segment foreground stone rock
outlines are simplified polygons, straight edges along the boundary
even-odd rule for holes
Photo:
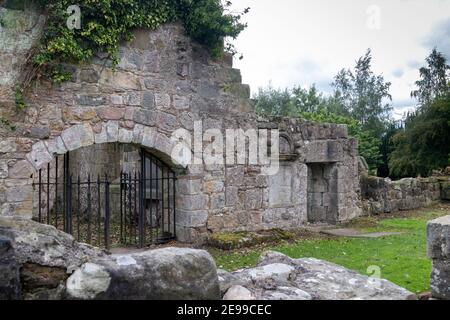
[[[73,273],[67,281],[67,292],[70,298],[87,299],[190,299],[207,300],[220,298],[220,291],[215,264],[211,257],[206,251],[182,248],[164,248],[136,254],[122,255],[113,255],[105,259],[101,259],[93,263],[87,263]]]
[[[41,224],[28,219],[17,217],[0,217],[0,233],[2,251],[0,249],[0,268],[7,270],[9,272],[2,272],[0,278],[4,284],[0,286],[6,288],[1,291],[7,294],[2,294],[2,298],[9,299],[62,299],[64,295],[65,282],[71,272],[87,261],[107,257],[106,252],[90,246],[76,242],[73,237],[51,226]]]
[[[227,283],[233,281],[233,286],[229,287],[224,295],[224,299],[239,299],[250,296],[255,299],[270,300],[364,300],[403,300],[416,298],[414,294],[386,280],[380,279],[372,279],[331,263],[312,258],[292,259],[280,253],[274,252],[268,252],[263,255],[255,268],[240,270],[226,275],[224,271],[219,272],[219,279],[222,289],[227,288]]]
[[[213,259],[206,251],[180,248],[168,248],[127,255],[108,255],[105,251],[76,242],[73,237],[53,227],[18,217],[0,217],[0,299],[220,299],[220,291],[216,269]]]
[[[432,270],[430,278],[430,285],[432,297],[440,299],[450,299],[450,216],[444,216],[428,222],[427,227],[427,254],[432,260]]]

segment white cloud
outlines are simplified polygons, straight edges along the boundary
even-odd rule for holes
[[[244,54],[244,60],[234,62],[236,67],[241,69],[244,82],[250,84],[253,93],[261,86],[265,86],[271,81],[274,87],[290,87],[294,85],[310,86],[314,82],[320,90],[329,91],[334,75],[342,68],[352,68],[357,58],[364,54],[367,48],[372,48],[373,58],[373,68],[376,74],[383,74],[386,80],[392,82],[391,91],[394,107],[416,104],[410,97],[410,93],[414,88],[414,83],[418,78],[418,68],[429,53],[429,48],[423,46],[424,39],[443,45],[449,28],[440,36],[429,37],[435,30],[437,23],[450,18],[450,0],[313,0],[234,0],[233,5],[236,10],[251,7],[250,13],[243,18],[250,25],[235,42],[238,50]],[[367,9],[373,5],[378,7],[380,15],[379,29],[367,27],[368,18]]]

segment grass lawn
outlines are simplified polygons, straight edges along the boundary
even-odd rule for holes
[[[345,226],[369,232],[378,231],[401,231],[402,235],[393,235],[380,238],[346,238],[326,237],[318,235],[313,236],[309,239],[302,239],[270,245],[265,245],[247,249],[228,251],[213,249],[208,249],[216,261],[218,267],[231,271],[241,268],[255,265],[262,251],[270,249],[281,252],[293,258],[312,257],[333,262],[363,274],[370,275],[367,271],[369,266],[378,266],[381,271],[381,277],[389,280],[415,293],[429,291],[429,277],[431,269],[431,263],[426,254],[426,222],[437,217],[450,214],[450,206],[446,204],[441,204],[432,208],[408,212],[400,212],[397,217],[362,218]]]

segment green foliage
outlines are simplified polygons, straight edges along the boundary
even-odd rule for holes
[[[15,92],[15,103],[16,107],[18,110],[22,110],[26,108],[26,104],[24,100],[23,93],[23,89],[19,87],[16,87]]]
[[[427,58],[426,57],[427,66],[420,68],[420,80],[416,81],[415,84],[419,88],[411,93],[411,96],[417,98],[421,105],[428,104],[434,100],[445,97],[448,92],[448,83],[449,79],[448,72],[450,70],[450,66],[446,64],[446,60],[443,54],[438,52],[435,47]]]
[[[12,125],[10,121],[7,119],[1,118],[0,116],[0,127],[2,127],[7,129],[13,131],[16,129],[16,126]]]
[[[114,66],[118,65],[118,48],[121,41],[132,39],[132,30],[138,28],[154,29],[167,22],[180,21],[184,24],[187,34],[200,43],[206,45],[215,57],[221,54],[224,47],[223,42],[226,37],[236,38],[246,25],[239,22],[243,13],[248,13],[248,8],[241,13],[231,13],[228,9],[230,2],[222,5],[220,0],[81,0],[76,3],[81,8],[81,30],[71,30],[66,26],[66,21],[69,15],[65,10],[74,2],[70,0],[37,0],[47,13],[47,21],[41,42],[33,59],[33,64],[51,70],[46,72],[53,79],[58,82],[67,80],[68,74],[61,71],[61,63],[80,63],[88,61],[97,52],[103,52],[108,54]]]
[[[418,176],[416,175],[426,176],[430,174],[432,170],[442,168],[450,164],[449,158],[450,150],[450,96],[444,99],[438,99],[432,102],[430,105],[424,106],[417,111],[409,115],[405,123],[405,128],[401,130],[393,136],[392,141],[395,148],[391,154],[389,160],[390,174],[395,177]]]
[[[385,82],[383,76],[374,74],[371,68],[372,55],[369,48],[365,55],[359,58],[353,71],[342,69],[336,76],[333,83],[335,90],[335,98],[340,100],[352,117],[358,120],[364,129],[373,132],[377,138],[381,138],[385,128],[385,124],[392,108],[386,101],[392,99],[389,91],[391,83]]]
[[[421,103],[416,111],[408,115],[405,121],[405,126],[391,138],[394,149],[389,158],[390,175],[394,177],[401,177],[422,175],[427,176],[435,169],[442,168],[450,164],[450,76],[447,72],[450,68],[444,56],[434,49],[426,59],[427,66],[420,69],[420,80],[416,82],[418,89],[410,94]]]
[[[306,89],[299,86],[295,86],[291,89],[275,89],[269,83],[269,86],[265,88],[259,88],[258,92],[254,97],[257,101],[255,109],[257,113],[278,116],[288,116],[295,117],[304,112],[316,112],[325,111],[340,115],[349,115],[338,100],[333,97],[327,97],[317,90],[314,84],[310,87]]]
[[[260,114],[275,116],[288,116],[294,113],[294,109],[295,109],[292,98],[291,92],[288,88],[283,90],[274,88],[270,85],[266,88],[259,88],[257,93],[254,98],[257,101],[255,107],[255,111]]]
[[[357,139],[358,141],[358,146],[359,154],[365,158],[369,166],[369,170],[374,174],[381,162],[380,144],[380,140],[368,132],[362,129],[361,124],[356,120],[350,117],[342,116],[325,111],[320,111],[318,112],[302,112],[299,117],[309,120],[322,123],[330,123],[343,124],[347,125],[349,135]]]

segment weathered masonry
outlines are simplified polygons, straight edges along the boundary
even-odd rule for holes
[[[95,182],[98,175],[108,174],[109,182],[119,181],[121,173],[141,171],[141,156],[144,151],[175,173],[175,191],[167,197],[175,197],[175,203],[170,205],[176,210],[175,231],[177,239],[188,242],[200,240],[210,232],[280,228],[287,229],[296,228],[309,221],[335,223],[351,219],[361,214],[357,145],[355,140],[348,137],[346,127],[341,125],[315,124],[297,119],[270,119],[253,115],[248,85],[242,84],[239,70],[232,68],[231,57],[226,57],[219,61],[211,59],[207,51],[186,37],[181,26],[168,24],[155,31],[136,30],[134,41],[122,45],[120,49],[120,64],[114,72],[107,59],[99,53],[89,65],[67,66],[73,74],[73,81],[59,85],[53,85],[44,81],[38,82],[26,96],[27,108],[17,112],[11,88],[30,48],[36,40],[44,18],[36,13],[0,8],[4,23],[0,33],[0,51],[1,117],[14,124],[14,128],[3,126],[1,130],[0,153],[0,215],[18,215],[31,218],[46,212],[48,206],[53,212],[59,195],[44,186],[48,175],[52,181],[63,175],[61,160],[59,170],[53,169],[57,158],[66,154],[71,159],[66,172],[75,180],[81,175],[81,180],[86,180],[88,171]],[[193,133],[194,121],[202,121],[203,130],[218,129],[225,135],[225,129],[278,129],[280,133],[280,168],[275,175],[266,175],[258,165],[223,165],[191,164],[184,166],[172,160],[171,155],[176,142],[172,137],[175,130],[183,128]],[[39,171],[44,184],[41,196],[36,184],[39,180]],[[75,201],[70,208],[72,215],[77,215]],[[108,208],[119,208],[112,198]],[[109,193],[112,197],[117,191],[111,186]],[[50,193],[47,204],[45,192]]]

